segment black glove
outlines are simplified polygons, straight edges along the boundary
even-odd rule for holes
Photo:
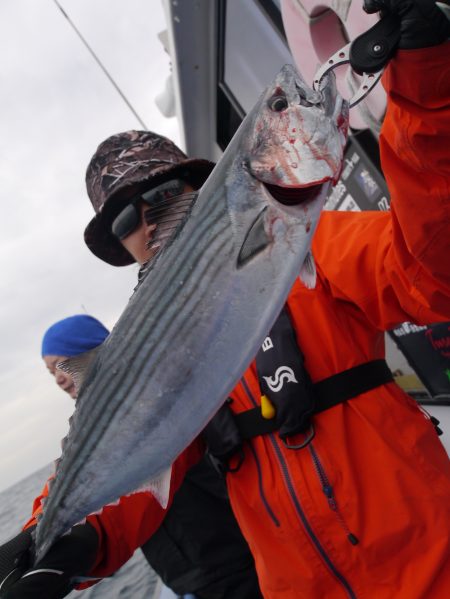
[[[443,13],[436,5],[435,0],[364,0],[364,10],[368,13],[374,13],[380,11],[384,14],[388,13],[392,13],[398,16],[400,20],[401,35],[398,47],[402,49],[415,49],[429,47],[437,45],[445,41],[450,38],[450,22]]]
[[[0,547],[0,599],[59,599],[66,596],[74,587],[76,577],[85,576],[94,563],[98,545],[98,537],[96,531],[90,524],[74,526],[69,534],[60,538],[40,561],[33,565],[33,547],[32,528],[24,531],[5,544]]]

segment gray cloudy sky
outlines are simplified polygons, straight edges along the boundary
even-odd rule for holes
[[[89,312],[111,327],[120,315],[135,283],[136,267],[115,268],[99,261],[84,247],[83,230],[94,213],[84,189],[85,168],[98,144],[111,133],[141,127],[75,34],[52,0],[1,0],[0,8],[0,341],[0,491],[59,456],[61,439],[67,431],[67,421],[74,403],[55,385],[40,359],[40,342],[45,329],[56,320],[76,313]],[[171,65],[156,35],[166,27],[160,0],[59,0],[62,5],[125,93],[148,127],[179,141],[177,121],[162,116],[154,103],[155,96],[162,91]]]

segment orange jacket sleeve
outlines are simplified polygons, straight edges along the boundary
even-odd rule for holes
[[[178,457],[172,467],[169,503],[167,508],[163,509],[156,499],[150,493],[140,492],[121,498],[118,504],[105,507],[100,514],[87,516],[87,520],[96,530],[99,537],[99,547],[96,560],[88,576],[101,578],[111,575],[127,561],[138,547],[145,543],[157,529],[163,520],[171,504],[175,493],[181,485],[187,470],[195,464],[203,456],[203,447],[201,442],[196,440]],[[36,516],[42,511],[41,500],[48,495],[48,488],[47,483],[40,496],[36,498],[33,504],[33,516],[24,526],[24,529],[36,523]],[[85,588],[93,583],[82,584],[76,587],[80,589]]]
[[[450,46],[449,42],[439,46],[419,50],[399,51],[385,72],[383,82],[388,94],[388,107],[380,138],[380,147],[383,171],[391,194],[391,212],[323,212],[313,244],[313,252],[317,260],[319,271],[335,298],[356,304],[375,327],[385,330],[407,320],[425,324],[448,320],[450,315],[450,62],[448,58]]]

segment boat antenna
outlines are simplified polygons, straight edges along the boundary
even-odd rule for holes
[[[128,107],[140,124],[144,130],[149,130],[130,102],[102,63],[93,50],[72,21],[69,16],[62,7],[57,0],[53,0],[56,5],[68,22],[96,62]]]

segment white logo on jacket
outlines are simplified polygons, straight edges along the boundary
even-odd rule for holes
[[[275,372],[274,376],[270,377],[263,376],[269,388],[274,392],[280,391],[283,386],[285,382],[290,382],[299,383],[296,379],[293,371],[290,367],[286,366],[280,366]]]
[[[268,351],[268,350],[273,348],[273,344],[272,340],[269,336],[267,337],[266,337],[262,345],[262,348],[264,352]]]

